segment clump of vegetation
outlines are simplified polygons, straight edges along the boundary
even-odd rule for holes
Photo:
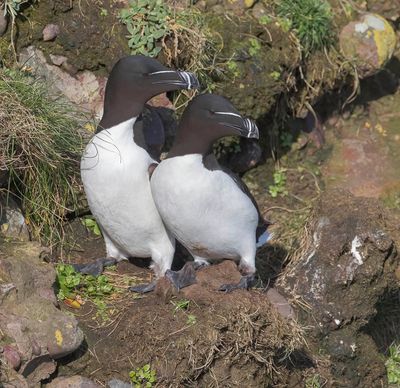
[[[91,275],[85,275],[75,271],[71,265],[65,264],[58,264],[56,268],[58,293],[57,296],[59,300],[63,300],[67,298],[74,298],[77,293],[78,293],[89,299],[103,298],[103,297],[111,294],[114,290],[113,286],[109,283],[109,278],[105,275],[101,275],[96,277]]]
[[[12,70],[2,70],[0,76],[0,169],[9,172],[8,192],[20,199],[27,222],[32,226],[35,234],[50,244],[62,240],[62,228],[66,214],[77,208],[77,197],[80,192],[79,177],[79,162],[83,147],[83,140],[79,130],[80,124],[79,120],[80,115],[69,105],[59,100],[50,99],[45,84],[20,71]]]
[[[215,143],[213,147],[213,151],[216,157],[220,158],[225,155],[239,152],[241,150],[240,143],[240,139],[236,136],[228,136],[223,138],[222,138]]]
[[[140,368],[137,368],[129,373],[129,376],[133,387],[138,388],[147,387],[145,388],[150,388],[154,385],[153,384],[157,382],[156,371],[152,369],[151,370],[150,364],[147,364]]]
[[[98,224],[94,218],[90,217],[85,217],[82,221],[83,225],[88,229],[95,235],[97,236],[101,236],[102,235],[101,230]]]
[[[389,384],[393,384],[395,386],[400,386],[400,345],[392,344],[389,348],[389,355],[387,360],[385,364],[386,365],[387,373],[388,380]]]
[[[322,387],[320,375],[316,374],[315,375],[308,377],[305,382],[305,388],[320,388]]]
[[[284,169],[280,169],[276,171],[275,171],[273,175],[274,180],[274,184],[269,186],[269,192],[271,196],[275,198],[279,195],[284,196],[288,195],[288,192],[286,188],[286,181],[287,179],[286,174],[286,170]]]
[[[128,43],[132,54],[141,54],[153,57],[157,56],[161,50],[161,46],[155,45],[168,34],[171,28],[169,24],[172,14],[168,5],[160,0],[139,0],[130,2],[129,8],[121,10],[120,15],[120,20],[126,25],[128,32]]]
[[[328,2],[324,0],[280,0],[277,5],[277,10],[278,16],[289,22],[291,27],[295,32],[306,54],[319,49],[330,46],[333,42],[333,36],[332,15],[331,8]]]
[[[57,295],[58,299],[66,301],[68,305],[75,308],[79,308],[82,303],[86,300],[90,300],[97,308],[97,315],[104,321],[108,320],[107,309],[107,305],[105,301],[106,297],[111,295],[115,290],[109,279],[106,275],[101,275],[96,277],[91,275],[85,275],[75,271],[71,265],[62,264],[58,264],[56,268],[56,279],[58,291]]]
[[[160,0],[140,0],[130,1],[129,7],[121,10],[119,16],[122,23],[126,25],[128,32],[128,43],[132,54],[142,54],[155,57],[161,53],[167,65],[195,72],[203,86],[207,88],[212,85],[210,73],[215,70],[213,62],[217,49],[212,35],[208,27],[203,14],[197,8],[176,9]]]

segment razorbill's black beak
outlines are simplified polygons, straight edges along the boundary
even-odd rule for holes
[[[243,137],[249,138],[253,138],[258,139],[259,137],[259,131],[257,126],[255,122],[249,118],[245,118],[238,114],[231,112],[214,112],[214,114],[223,115],[224,117],[223,121],[219,121],[221,125],[234,129],[237,134]]]
[[[147,75],[150,77],[152,85],[168,85],[175,86],[180,89],[194,89],[199,88],[200,84],[197,78],[193,73],[184,71],[164,70],[150,73]]]

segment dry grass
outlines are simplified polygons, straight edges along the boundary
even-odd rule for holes
[[[8,186],[5,190],[20,200],[27,221],[32,227],[34,234],[49,243],[59,242],[62,237],[62,227],[67,213],[77,208],[77,197],[81,190],[79,182],[79,162],[83,144],[83,140],[79,130],[81,116],[70,106],[60,101],[49,99],[46,85],[19,71],[11,70],[0,71],[0,169],[8,172]]]

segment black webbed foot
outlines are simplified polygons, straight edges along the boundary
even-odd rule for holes
[[[183,288],[191,285],[196,283],[196,279],[195,268],[193,262],[187,262],[181,270],[177,271],[167,270],[165,274],[166,278],[176,287],[178,291]]]
[[[256,279],[255,274],[251,274],[243,276],[242,276],[239,282],[235,284],[225,284],[221,286],[218,290],[221,291],[227,292],[227,293],[237,289],[248,289],[254,286],[256,282]]]
[[[154,281],[152,282],[147,284],[143,284],[135,286],[129,287],[128,289],[129,291],[138,293],[142,294],[150,292],[154,290],[156,285],[156,281]]]
[[[85,274],[94,276],[98,276],[103,272],[104,268],[105,267],[115,265],[118,261],[117,259],[111,258],[99,258],[93,262],[86,264],[71,264],[75,270],[76,271]]]

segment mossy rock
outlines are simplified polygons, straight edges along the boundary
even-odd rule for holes
[[[231,15],[229,19],[224,16],[209,15],[209,24],[212,29],[223,38],[223,48],[219,56],[219,62],[222,62],[223,76],[216,80],[216,92],[225,95],[237,108],[240,112],[255,119],[259,119],[267,113],[274,104],[277,96],[286,89],[286,82],[292,70],[298,66],[300,60],[297,48],[288,34],[277,23],[271,23],[266,26],[258,24],[257,20],[248,16],[239,17]]]

